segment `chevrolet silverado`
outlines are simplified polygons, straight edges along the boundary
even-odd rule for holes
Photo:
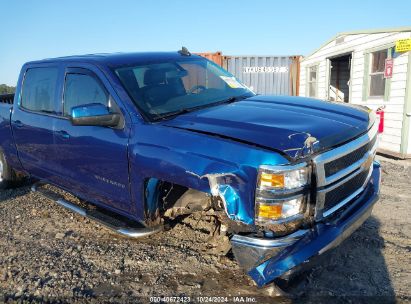
[[[232,252],[240,265],[260,287],[291,272],[307,261],[338,245],[368,218],[379,195],[380,179],[380,166],[374,159],[377,146],[377,126],[374,113],[365,107],[322,101],[309,98],[257,95],[226,71],[207,59],[194,55],[184,49],[180,52],[99,54],[48,59],[26,63],[22,68],[14,95],[3,95],[0,99],[0,189],[15,186],[24,175],[39,181],[32,189],[40,191],[40,185],[49,184],[69,192],[95,208],[77,204],[57,195],[53,196],[59,205],[100,222],[122,235],[135,238],[147,236],[160,231],[167,220],[174,220],[197,213],[214,216],[218,223],[218,232],[230,240]]]

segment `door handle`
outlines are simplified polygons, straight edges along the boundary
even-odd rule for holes
[[[24,126],[22,122],[19,120],[14,120],[13,123],[14,127],[18,128],[22,128]]]
[[[70,137],[70,136],[66,131],[62,130],[58,131],[53,132],[56,133],[54,134],[61,137],[65,139],[69,139]]]

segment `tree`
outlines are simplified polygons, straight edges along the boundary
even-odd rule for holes
[[[15,91],[15,87],[9,86],[5,84],[0,84],[0,94],[7,94],[14,93]]]

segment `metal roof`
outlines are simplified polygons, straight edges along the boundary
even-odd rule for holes
[[[310,55],[304,56],[303,60],[311,56],[318,51],[336,39],[341,36],[355,35],[362,34],[376,34],[380,33],[401,32],[411,32],[411,26],[405,26],[403,27],[399,27],[380,29],[359,30],[353,31],[341,32],[337,34],[330,39],[328,40],[319,47],[309,54]]]

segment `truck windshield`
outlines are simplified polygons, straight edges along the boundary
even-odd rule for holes
[[[223,102],[231,102],[255,95],[251,90],[241,83],[233,76],[219,66],[208,60],[196,57],[190,57],[175,61],[120,68],[116,69],[115,72],[132,99],[140,110],[151,120],[156,120],[168,118],[176,115],[194,110],[219,104]]]

